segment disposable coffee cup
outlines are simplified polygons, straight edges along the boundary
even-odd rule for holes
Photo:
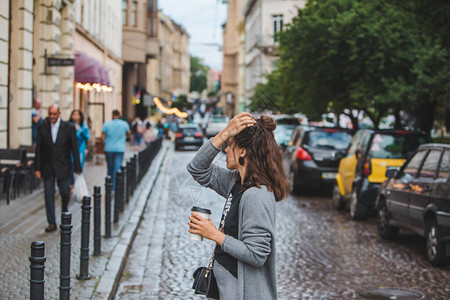
[[[190,213],[195,212],[205,219],[210,219],[211,211],[211,210],[193,206]],[[190,237],[189,237],[191,240],[202,241],[203,239],[202,235],[190,233]]]

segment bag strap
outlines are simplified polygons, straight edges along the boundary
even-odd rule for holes
[[[215,255],[216,247],[217,249],[217,243],[216,246],[215,246],[212,254],[209,261],[208,266],[206,270],[205,276],[206,278],[209,272],[210,272],[210,268],[212,267]],[[223,232],[223,227],[222,225],[219,229],[219,231]]]
[[[215,247],[209,261],[208,266],[206,270],[205,278],[208,274],[212,265],[213,265],[215,254],[215,252],[217,247],[217,243]],[[221,224],[218,230],[222,232],[223,234],[223,226],[224,228],[225,219],[224,218],[223,223],[221,220]],[[231,195],[233,193],[236,186],[236,183],[232,188],[230,192]]]

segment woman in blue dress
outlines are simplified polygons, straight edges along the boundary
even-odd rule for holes
[[[89,128],[85,122],[84,123],[84,118],[83,113],[77,109],[72,111],[71,116],[69,122],[75,127],[76,131],[76,135],[78,143],[80,159],[81,169],[83,170],[85,159],[85,153],[87,145],[87,142],[90,138],[90,133]],[[72,180],[71,184],[73,185],[74,181],[73,171],[72,173]]]

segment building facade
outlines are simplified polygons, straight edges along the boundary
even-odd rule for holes
[[[9,0],[2,0],[0,7],[0,148],[15,148],[21,145],[31,145],[32,141],[31,133],[32,129],[31,112],[33,100],[39,98],[42,102],[43,114],[46,118],[48,106],[58,104],[62,110],[61,118],[67,121],[73,108],[81,108],[85,114],[85,119],[98,120],[92,124],[96,133],[101,122],[109,113],[105,112],[121,104],[121,43],[120,26],[115,26],[120,20],[119,0],[25,0],[21,1]],[[80,70],[76,54],[79,50],[87,54],[97,63],[95,70],[102,73],[100,78],[109,79],[98,86],[104,88],[88,91],[80,89],[75,81]],[[64,64],[50,65],[48,61],[65,60]],[[98,113],[92,108],[103,106],[102,113]],[[84,81],[81,83],[93,85],[98,82]]]
[[[249,0],[243,11],[245,18],[244,28],[245,34],[245,54],[244,58],[245,70],[244,83],[244,96],[246,104],[248,104],[254,88],[259,83],[264,82],[264,74],[271,73],[275,65],[278,46],[277,35],[283,28],[285,24],[290,23],[294,17],[298,14],[298,9],[304,8],[306,0]]]
[[[161,50],[160,55],[160,96],[163,100],[168,101],[172,100],[182,94],[188,95],[189,91],[190,69],[190,57],[188,47],[189,39],[189,35],[182,26],[176,23],[169,17],[165,15],[160,11],[158,15],[160,25],[158,35]]]
[[[144,96],[154,93],[148,83],[148,71],[152,69],[152,63],[159,59],[160,53],[160,47],[158,39],[158,29],[159,31],[157,0],[121,0],[122,10],[123,54],[124,65],[123,66],[123,103],[122,107],[124,115],[129,122],[136,116],[143,118],[147,115],[147,109],[145,105]]]
[[[74,0],[75,21],[73,32],[73,54],[75,58],[75,86],[74,99],[72,107],[82,111],[91,129],[91,135],[97,139],[101,137],[102,124],[112,118],[112,111],[122,107],[122,52],[121,17],[120,0]],[[86,63],[93,63],[96,69],[84,69]],[[97,80],[91,76],[99,71],[99,76]],[[104,88],[91,88],[96,84]],[[90,75],[87,79],[85,75]]]
[[[243,85],[240,74],[240,60],[243,56],[243,48],[241,43],[244,39],[244,16],[243,11],[248,1],[249,0],[230,0],[228,3],[228,9],[227,20],[223,27],[223,66],[221,88],[221,104],[224,114],[231,115],[237,114],[242,108],[239,104],[239,92]]]

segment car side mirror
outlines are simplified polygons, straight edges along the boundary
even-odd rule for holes
[[[399,172],[399,170],[394,168],[388,168],[386,171],[385,176],[388,178],[396,178],[398,176]]]

